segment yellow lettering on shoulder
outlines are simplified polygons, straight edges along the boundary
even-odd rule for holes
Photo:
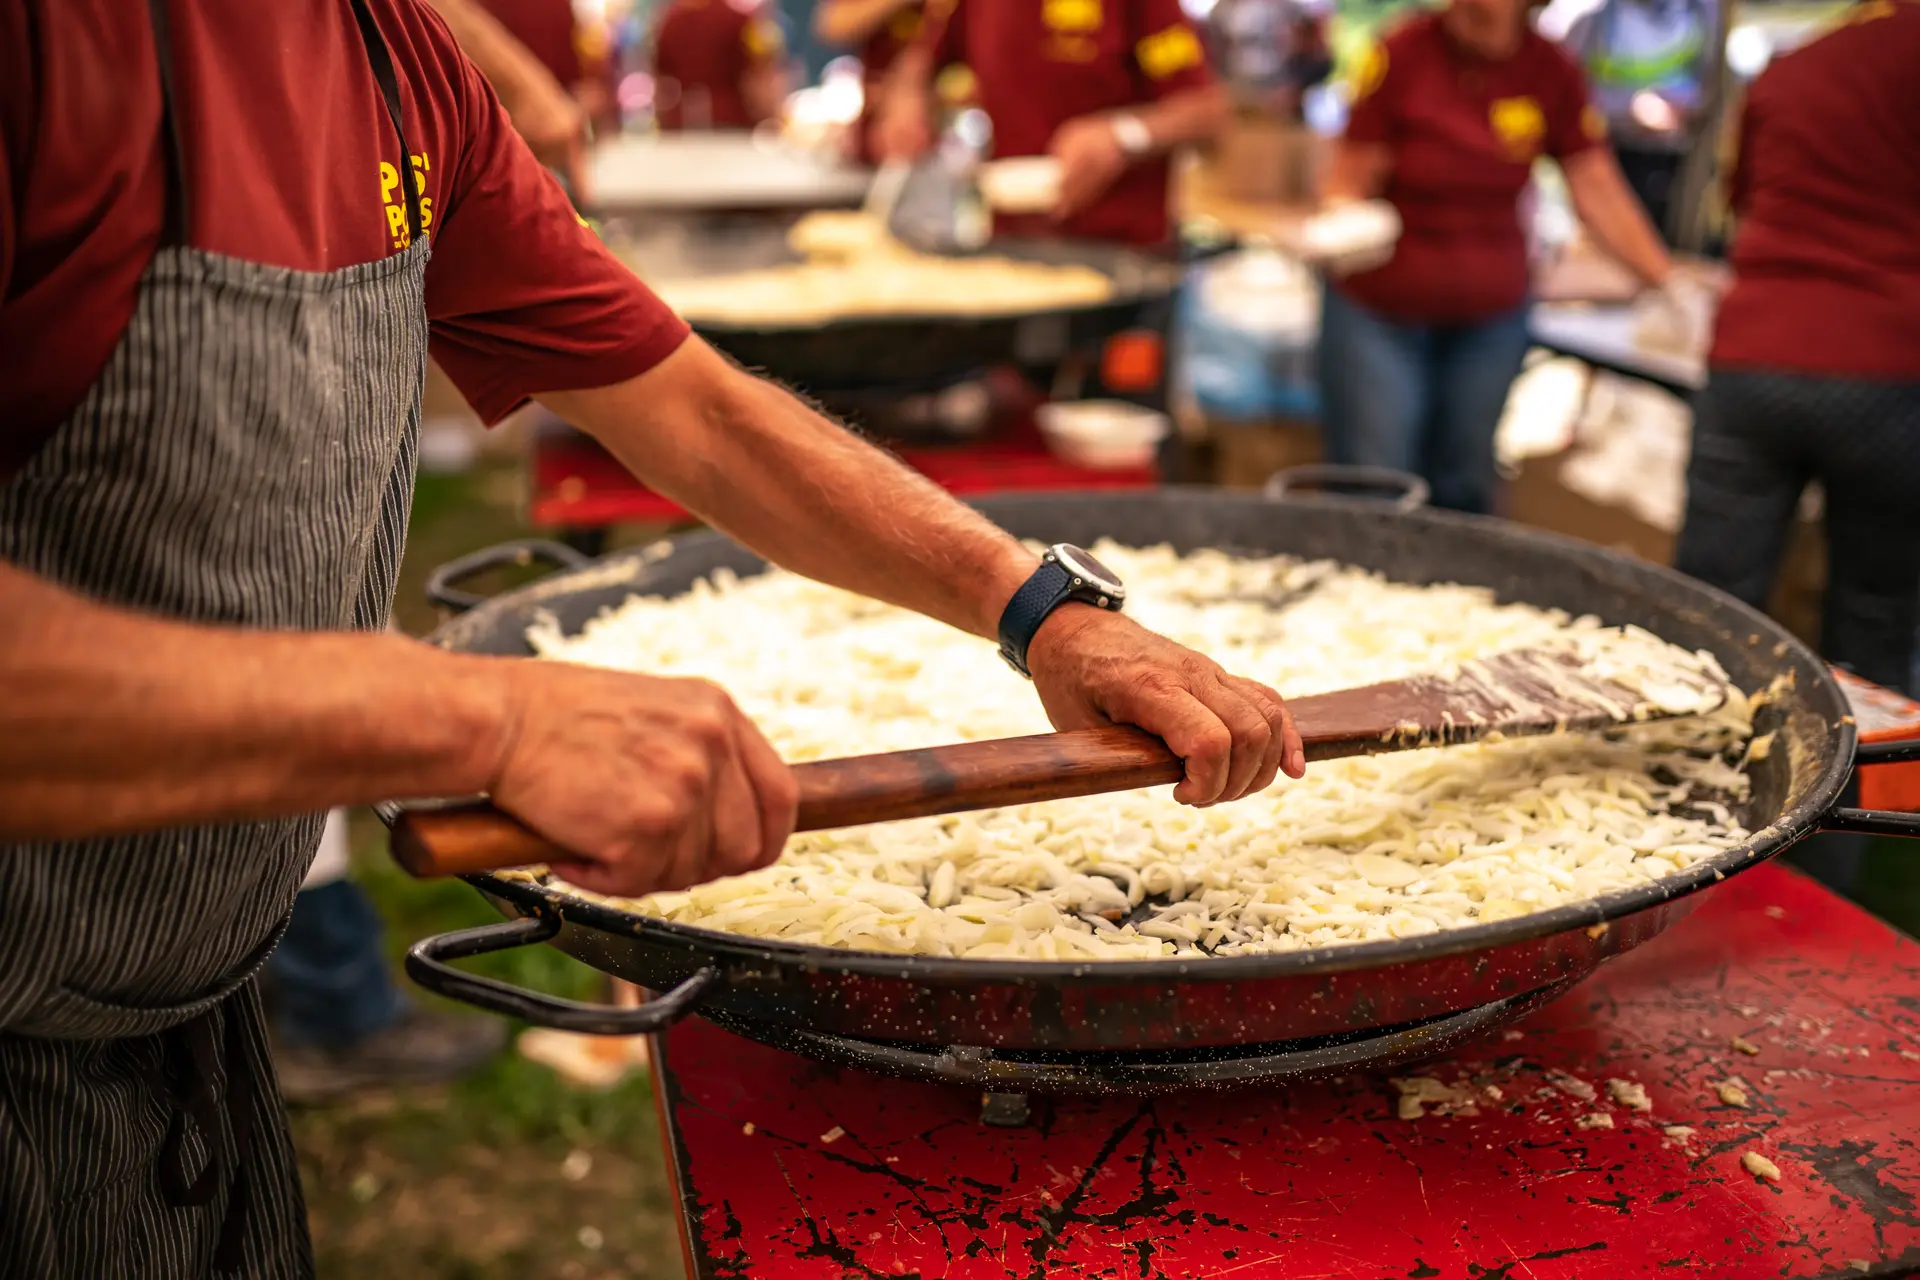
[[[1151,79],[1164,79],[1201,63],[1205,55],[1198,38],[1192,29],[1184,24],[1177,24],[1142,39],[1136,46],[1136,59],[1142,71]]]
[[[1388,68],[1388,54],[1383,42],[1374,39],[1362,52],[1356,60],[1351,72],[1349,84],[1352,101],[1357,103],[1373,94],[1384,81]]]
[[[748,23],[743,29],[743,43],[749,55],[756,59],[764,59],[778,54],[784,48],[784,39],[778,24],[766,19],[757,19]]]
[[[1042,0],[1042,22],[1051,31],[1061,33],[1095,32],[1101,27],[1103,19],[1101,0]]]

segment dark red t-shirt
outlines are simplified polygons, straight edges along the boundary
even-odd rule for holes
[[[1057,127],[1076,117],[1124,109],[1213,83],[1199,32],[1173,0],[931,0],[921,35],[942,62],[964,62],[975,76],[978,102],[993,124],[993,153],[996,158],[1045,155]],[[1170,164],[1163,156],[1130,167],[1093,206],[1057,225],[1044,218],[1000,218],[995,230],[1010,234],[1054,234],[1153,246],[1169,239]]]
[[[746,103],[743,86],[746,76],[780,54],[784,45],[779,28],[757,0],[672,0],[655,31],[654,68],[660,104],[657,118],[662,129],[710,128],[729,129],[748,128],[758,123]]]
[[[1730,195],[1739,219],[1732,258],[1734,281],[1719,310],[1711,363],[1920,382],[1920,5],[1906,0],[1868,0],[1850,9],[1840,25],[1770,65],[1751,87],[1743,115],[1740,152]]]
[[[571,0],[481,0],[482,4],[502,26],[554,75],[561,85],[571,92],[582,77],[582,66],[576,41],[577,27]]]
[[[1589,108],[1583,74],[1565,52],[1529,28],[1512,58],[1491,62],[1461,49],[1447,34],[1437,15],[1423,14],[1404,21],[1362,59],[1346,136],[1350,141],[1387,146],[1392,158],[1385,197],[1396,207],[1405,228],[1391,260],[1377,269],[1344,278],[1337,287],[1359,302],[1394,318],[1423,323],[1463,323],[1489,318],[1523,303],[1529,289],[1529,263],[1517,205],[1541,154],[1565,159],[1604,137],[1604,121]]]
[[[0,5],[0,475],[10,474],[77,405],[117,345],[133,310],[138,282],[160,239],[165,177],[157,67],[146,5],[120,0],[30,0]],[[493,94],[435,15],[412,0],[370,0],[396,66],[408,139],[421,178],[433,251],[425,282],[433,354],[484,419],[497,421],[534,392],[609,385],[647,371],[677,347],[688,330],[577,218],[559,188],[513,132]],[[404,247],[406,233],[396,168],[402,158],[349,6],[339,0],[199,0],[169,6],[191,213],[188,241],[210,252],[302,270],[329,271],[382,258]]]

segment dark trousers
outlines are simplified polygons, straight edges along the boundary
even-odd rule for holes
[[[1911,693],[1916,622],[1920,620],[1920,382],[1897,383],[1715,368],[1696,406],[1687,516],[1676,554],[1676,568],[1761,608],[1770,594],[1797,505],[1805,485],[1817,479],[1824,489],[1829,568],[1819,647],[1826,658],[1886,687]]]
[[[392,979],[384,949],[384,928],[373,903],[358,885],[343,878],[298,893],[290,924],[266,966],[275,1029],[288,1043],[342,1049],[396,1021],[403,1009],[402,998]]]
[[[1627,146],[1616,146],[1616,157],[1626,181],[1642,204],[1656,230],[1667,243],[1673,243],[1675,236],[1671,223],[1685,155],[1670,151],[1642,150]]]
[[[1322,427],[1329,462],[1385,467],[1420,475],[1430,483],[1435,506],[1484,514],[1492,509],[1496,491],[1495,435],[1512,383],[1519,373],[1530,342],[1526,305],[1473,325],[1426,325],[1400,322],[1368,309],[1329,286],[1324,293],[1317,359],[1322,403]]]
[[[1759,608],[1769,597],[1802,489],[1814,479],[1824,488],[1829,568],[1819,646],[1825,658],[1883,686],[1911,693],[1920,582],[1920,382],[1900,383],[1715,369],[1696,407],[1687,514],[1675,566]],[[1849,895],[1856,889],[1867,842],[1864,837],[1830,834],[1812,838],[1793,850],[1792,859],[1830,887]]]

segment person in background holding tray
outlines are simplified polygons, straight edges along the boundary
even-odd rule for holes
[[[992,123],[994,159],[1050,155],[1061,163],[1059,191],[1051,214],[996,217],[996,234],[1061,235],[1147,247],[1167,246],[1172,235],[1169,205],[1172,151],[1214,137],[1227,116],[1227,99],[1207,63],[1201,34],[1175,0],[929,0],[926,20],[910,46],[899,55],[875,133],[882,157],[912,159],[931,147],[930,90],[933,74],[946,63],[965,63],[974,75],[978,103]]]
[[[271,1068],[257,980],[314,857],[330,807],[480,792],[572,853],[568,878],[591,890],[633,896],[771,864],[795,822],[795,779],[766,740],[717,686],[549,662],[456,654],[385,632],[411,502],[423,372],[430,349],[483,419],[495,423],[533,396],[598,438],[651,486],[788,567],[1000,640],[1061,728],[1127,721],[1165,738],[1187,764],[1175,797],[1199,805],[1234,799],[1304,770],[1303,750],[1279,697],[1116,613],[1117,596],[1047,560],[792,395],[737,368],[704,344],[584,227],[439,18],[415,0],[161,0],[112,6],[15,0],[0,15],[0,335],[0,1127],[0,1276],[311,1277],[314,1269],[294,1154]]]
[[[1323,194],[1329,203],[1384,197],[1398,211],[1403,231],[1386,264],[1327,282],[1318,354],[1326,450],[1333,462],[1380,466],[1420,474],[1431,484],[1435,505],[1470,512],[1492,511],[1497,487],[1493,436],[1528,346],[1529,261],[1520,208],[1535,162],[1545,155],[1559,161],[1579,215],[1592,235],[1650,288],[1666,286],[1672,269],[1664,247],[1605,145],[1605,121],[1590,104],[1579,67],[1530,26],[1528,0],[1452,0],[1443,11],[1410,16],[1365,55],[1357,72],[1351,118],[1332,158]]]

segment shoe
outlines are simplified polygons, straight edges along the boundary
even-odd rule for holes
[[[493,1017],[469,1016],[410,1006],[395,1023],[341,1049],[294,1045],[276,1039],[273,1048],[274,1064],[284,1099],[291,1104],[311,1104],[336,1100],[354,1092],[400,1085],[449,1082],[465,1076],[495,1057],[508,1042],[507,1022]]]

